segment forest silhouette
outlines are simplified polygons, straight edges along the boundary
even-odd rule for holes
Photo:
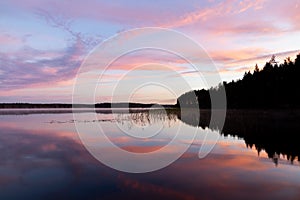
[[[253,73],[249,71],[245,73],[242,79],[235,81],[220,83],[217,87],[213,87],[207,90],[204,89],[200,90],[195,90],[187,92],[180,96],[177,100],[177,107],[193,107],[198,104],[199,108],[204,108],[211,109],[211,100],[209,96],[216,95],[225,89],[227,101],[227,108],[236,109],[267,108],[300,108],[299,82],[300,68],[300,52],[293,62],[290,57],[286,58],[282,64],[278,64],[275,60],[274,54],[271,59],[264,66],[261,71],[256,63]]]

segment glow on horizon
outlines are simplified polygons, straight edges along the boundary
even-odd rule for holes
[[[83,1],[62,2],[57,0],[51,1],[26,0],[22,1],[12,0],[0,2],[0,102],[63,102],[70,103],[74,79],[84,57],[100,42],[119,32],[133,28],[146,27],[159,27],[170,28],[181,32],[192,38],[202,45],[214,61],[223,80],[228,81],[241,78],[245,71],[252,70],[256,62],[261,67],[273,54],[277,55],[277,60],[281,62],[287,57],[293,58],[300,50],[300,25],[299,0],[282,1],[278,0],[218,0],[194,1],[189,4],[183,1],[164,1],[159,4],[152,3],[148,1],[114,1],[114,3],[93,0]],[[144,52],[135,54],[119,60],[115,63],[105,77],[105,85],[107,92],[102,91],[98,101],[109,101],[111,97],[109,92],[110,84],[114,82],[133,65],[143,65],[149,63],[157,63],[169,66],[190,82],[194,90],[208,86],[201,84],[193,74],[191,67],[176,57],[168,56],[164,53],[157,53],[153,54]],[[141,91],[132,101],[174,103],[174,100],[155,87],[147,87],[144,97]],[[159,67],[154,66],[145,71],[158,79],[161,75]],[[127,84],[143,76],[144,71],[140,71],[128,77]],[[176,81],[176,79],[170,77],[170,81]]]

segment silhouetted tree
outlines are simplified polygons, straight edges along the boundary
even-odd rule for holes
[[[295,65],[299,67],[300,65],[300,53],[299,53],[296,58],[295,61]]]
[[[257,64],[255,66],[254,72],[258,73],[260,71]]]
[[[274,54],[268,63],[267,61],[262,70],[260,70],[257,64],[252,75],[250,71],[245,73],[241,80],[234,81],[234,80],[228,83],[224,82],[216,88],[211,88],[208,90],[197,90],[188,92],[180,96],[178,99],[182,100],[182,105],[191,107],[193,105],[198,104],[200,108],[210,108],[210,93],[218,93],[218,91],[222,86],[225,89],[227,98],[227,107],[230,108],[300,108],[300,93],[298,92],[300,85],[298,76],[300,73],[300,54],[298,54],[294,62],[289,58],[285,59],[283,64],[278,64],[275,60]],[[191,96],[191,93],[196,94],[196,98]]]
[[[276,56],[274,55],[273,54],[269,62],[271,64],[276,64],[279,63],[275,60]]]

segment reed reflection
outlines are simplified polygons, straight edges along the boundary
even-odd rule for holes
[[[124,123],[124,121],[129,121],[132,125],[143,126],[147,126],[160,121],[167,122],[179,120],[193,127],[201,127],[203,130],[209,127],[214,131],[218,130],[220,134],[226,136],[235,136],[244,140],[247,147],[250,148],[255,148],[259,156],[261,150],[265,150],[269,158],[273,159],[274,162],[277,166],[279,157],[289,160],[292,164],[296,160],[300,161],[300,148],[297,135],[300,131],[300,125],[299,123],[300,115],[298,111],[289,111],[283,110],[279,111],[263,110],[252,111],[248,110],[227,110],[226,120],[223,128],[221,132],[217,121],[213,122],[210,121],[211,113],[209,110],[200,110],[191,109],[187,111],[181,112],[177,109],[167,109],[166,112],[159,110],[149,112],[149,110],[145,110],[138,112],[133,112],[128,115],[124,115],[120,114],[118,121]]]
[[[142,127],[151,126],[151,125],[160,123],[167,124],[169,127],[174,123],[178,121],[178,116],[175,111],[171,110],[155,109],[151,110],[147,109],[148,110],[141,110],[137,113],[136,110],[130,110],[129,114],[120,113],[115,116],[118,123],[124,124],[125,122],[129,124],[129,128],[136,126]]]

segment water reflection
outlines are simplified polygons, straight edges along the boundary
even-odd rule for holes
[[[140,198],[145,199],[282,199],[297,199],[300,194],[300,170],[298,166],[281,164],[277,167],[265,157],[258,157],[249,149],[245,149],[242,144],[243,140],[223,140],[218,143],[214,151],[204,159],[198,159],[197,152],[199,148],[196,144],[178,160],[170,166],[155,172],[144,174],[127,174],[110,169],[97,161],[85,150],[77,136],[71,113],[59,114],[46,114],[23,115],[0,115],[0,199],[132,199]],[[271,147],[275,149],[275,153],[289,155],[300,155],[292,148],[287,152],[288,144],[296,144],[295,134],[299,127],[295,124],[296,114],[266,113],[258,115],[254,112],[236,113],[229,113],[223,132],[224,136],[228,134],[244,138],[248,146],[253,145],[269,152]],[[161,145],[162,138],[156,138],[147,144],[143,141],[139,143],[120,136],[119,131],[113,125],[117,123],[132,124],[139,127],[151,127],[163,123],[166,130],[172,136],[174,127],[182,125],[187,134],[195,128],[201,131],[207,131],[209,120],[209,112],[202,111],[200,124],[195,124],[195,119],[188,120],[187,116],[183,118],[177,110],[171,110],[166,113],[142,111],[123,114],[118,113],[114,119],[111,114],[98,113],[98,117],[102,126],[111,136],[114,141],[126,149],[133,146],[145,146],[150,148]],[[81,123],[96,123],[89,119],[85,119],[83,113]],[[289,135],[290,139],[278,139],[278,134]],[[267,126],[263,126],[265,122],[271,123]],[[183,123],[177,119],[185,119]],[[213,129],[218,130],[217,126]],[[252,137],[261,137],[260,139]]]
[[[141,110],[138,112],[133,111],[135,110],[130,110],[130,113],[127,115],[122,114],[118,114],[116,117],[118,123],[122,123],[126,122],[130,124],[130,127],[137,126],[143,127],[150,126],[156,123],[167,122],[169,126],[178,120],[178,116],[175,111],[171,109],[167,110],[157,109],[153,109],[155,110]]]
[[[90,120],[86,119],[80,121],[71,119],[69,120],[51,120],[47,123],[69,123],[80,122],[78,123],[102,122],[106,121],[126,125],[129,130],[136,126],[143,127],[148,127],[160,123],[164,123],[164,126],[173,126],[176,121],[180,120],[186,124],[195,127],[200,127],[204,130],[210,127],[211,130],[216,131],[225,136],[236,136],[244,140],[247,147],[256,149],[258,155],[265,149],[269,158],[273,159],[274,163],[278,165],[278,159],[282,157],[288,160],[292,163],[296,160],[300,161],[300,148],[297,135],[300,131],[300,111],[287,110],[275,111],[269,110],[261,111],[239,110],[228,110],[226,116],[226,120],[221,133],[218,121],[210,122],[211,113],[207,110],[197,110],[193,109],[182,111],[175,109],[166,109],[168,110],[155,109],[151,110],[147,109],[118,109],[113,111],[110,109],[98,109],[95,113],[105,115],[114,115],[113,117],[94,119]],[[0,115],[20,115],[43,114],[61,114],[72,113],[71,109],[35,109],[7,110],[0,110]],[[95,112],[95,110],[89,109],[78,109],[76,112],[82,113]]]
[[[278,159],[282,157],[288,160],[292,163],[296,160],[300,161],[300,146],[298,140],[298,134],[300,131],[300,112],[291,110],[271,111],[272,110],[264,111],[236,110],[228,110],[226,116],[226,120],[221,132],[217,121],[211,122],[211,112],[208,110],[198,110],[192,109],[182,112],[176,109],[170,109],[165,112],[158,110],[149,112],[147,109],[138,113],[132,113],[126,116],[126,119],[121,117],[120,121],[124,122],[124,120],[130,121],[133,124],[140,126],[146,126],[158,121],[170,121],[179,119],[183,122],[194,127],[200,127],[203,129],[210,127],[211,130],[216,131],[225,136],[236,136],[244,140],[247,147],[256,149],[259,156],[261,151],[265,150],[269,158],[273,160],[276,165],[278,164]]]
[[[247,147],[257,149],[258,156],[262,150],[265,150],[270,158],[277,164],[279,156],[281,155],[292,163],[297,159],[300,161],[300,148],[298,140],[298,134],[300,131],[300,126],[299,122],[300,118],[300,113],[297,111],[248,111],[231,110],[227,111],[226,120],[221,134],[227,136],[229,135],[238,137],[244,139]],[[186,123],[192,126],[198,126],[204,128],[208,127],[210,122],[210,112],[207,110],[202,110],[199,123],[195,123],[194,115],[190,115],[182,117],[178,114],[178,118],[182,120]],[[212,127],[218,130],[218,126],[213,125],[218,123],[212,123],[211,127]],[[189,111],[193,113],[197,111]]]
[[[97,109],[96,113],[104,115],[109,115],[114,114],[114,117],[105,118],[101,117],[97,119],[77,121],[75,121],[81,123],[98,122],[104,122],[106,121],[126,125],[129,130],[136,126],[143,127],[147,127],[154,124],[163,123],[167,126],[172,126],[178,119],[187,124],[194,127],[200,127],[203,129],[210,127],[211,130],[216,131],[225,136],[236,136],[244,140],[247,147],[256,149],[259,156],[263,149],[267,152],[268,157],[272,159],[277,166],[278,160],[281,156],[292,163],[296,160],[300,161],[300,148],[297,135],[300,131],[300,112],[296,110],[283,110],[275,111],[269,110],[261,111],[239,110],[228,110],[226,116],[226,120],[221,133],[218,121],[210,122],[211,113],[207,110],[197,110],[193,109],[182,111],[175,109],[166,109],[168,110],[155,109],[151,110],[147,109],[129,109],[131,110],[121,109],[112,111],[111,109]],[[72,113],[71,109],[62,109],[58,110],[52,109],[40,109],[34,110],[26,109],[20,110],[0,110],[0,115],[19,115],[42,114],[59,114]],[[69,120],[50,120],[49,123],[74,123],[75,120],[71,119]],[[91,109],[78,109],[76,112],[84,113],[89,112],[96,112]]]

